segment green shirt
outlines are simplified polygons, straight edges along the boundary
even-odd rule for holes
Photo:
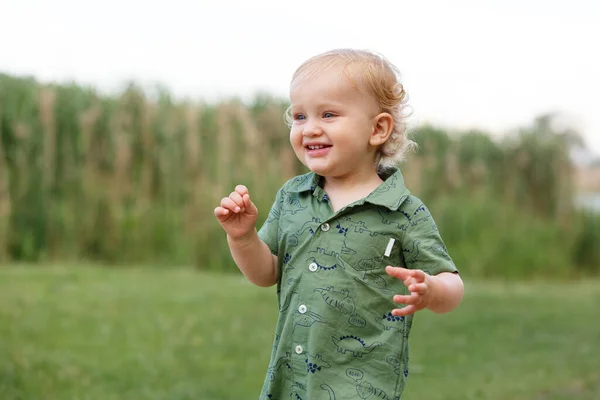
[[[408,191],[399,170],[394,170],[377,189],[364,198],[334,212],[320,183],[321,178],[312,172],[287,181],[278,192],[272,208],[258,235],[278,258],[278,276],[277,289],[279,312],[271,358],[260,398],[276,400],[291,399],[400,399],[408,377],[408,342],[413,316],[397,317],[391,314],[392,309],[401,307],[392,300],[393,295],[409,293],[402,281],[388,276],[384,269],[388,265],[422,270],[431,275],[457,271],[447,251],[433,219],[425,205]]]

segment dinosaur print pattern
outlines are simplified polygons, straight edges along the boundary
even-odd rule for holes
[[[341,246],[340,255],[348,256],[352,256],[358,253],[353,249],[347,246],[346,241],[343,241]]]
[[[380,342],[375,342],[369,345],[366,344],[364,340],[352,335],[339,337],[333,336],[332,337],[333,342],[336,347],[338,352],[345,354],[348,352],[352,353],[352,357],[362,358],[363,355],[371,353],[374,349],[384,344]]]
[[[386,392],[381,389],[375,387],[369,382],[363,381],[357,385],[356,389],[358,394],[361,399],[373,399],[388,400],[389,398],[386,393]]]
[[[292,386],[292,391],[289,398],[292,400],[301,400],[306,397],[302,397],[302,396],[306,396],[306,388],[303,384],[299,382],[295,382]]]
[[[289,398],[293,400],[297,400],[308,399],[307,394],[307,389],[303,384],[299,382],[295,382],[292,386],[292,391],[290,394]],[[335,392],[330,385],[324,383],[320,385],[320,389],[328,393],[329,400],[336,400],[336,396]],[[267,399],[272,400],[276,400],[271,397],[267,396]],[[323,397],[319,397],[320,400]]]
[[[386,185],[381,185],[377,187],[374,191],[374,193],[379,194],[383,194],[388,192],[391,190],[395,189],[397,186],[397,177],[393,176],[392,176],[386,181]]]
[[[413,264],[418,261],[419,257],[419,249],[421,242],[420,240],[416,240],[412,242],[412,248],[408,249],[409,248],[403,248],[403,251],[406,265],[409,266]]]
[[[292,298],[296,295],[298,294],[296,290],[291,290],[289,294],[288,294],[284,297],[284,301],[280,306],[280,312],[285,312],[289,307],[292,301]]]
[[[328,322],[324,318],[315,312],[309,310],[306,314],[302,314],[298,311],[296,311],[296,321],[294,325],[294,329],[299,326],[303,327],[307,327],[309,328],[318,323],[322,324],[326,324]]]
[[[308,352],[305,360],[307,372],[314,374],[320,371],[324,368],[330,368],[330,364],[322,359],[322,355],[318,354],[314,356],[310,355]]]
[[[349,324],[355,327],[362,328],[366,326],[366,321],[363,317],[356,313],[349,316],[348,321]]]
[[[317,288],[313,291],[320,293],[325,303],[337,310],[341,315],[349,315],[348,322],[351,325],[357,327],[364,327],[366,323],[365,319],[355,312],[356,308],[354,297],[351,297],[348,290],[335,291],[333,286],[325,288]]]
[[[342,248],[342,253],[351,254],[350,258],[352,258],[353,262],[348,263],[353,269],[359,273],[359,276],[355,276],[354,280],[370,288],[381,291],[382,293],[391,294],[391,290],[388,288],[387,277],[383,277],[381,272],[384,271],[385,262],[384,253],[388,238],[382,238],[378,243],[386,243],[379,248],[373,245],[370,246],[369,251],[363,251],[359,257],[357,252],[349,248],[344,244]],[[370,254],[365,257],[366,253]]]
[[[386,393],[381,389],[374,387],[371,382],[363,380],[365,374],[363,370],[356,368],[346,368],[346,376],[348,377],[356,383],[356,391],[360,399],[389,399]]]
[[[329,400],[336,400],[336,396],[335,392],[330,385],[325,384],[321,384],[320,387],[323,390],[328,392],[329,396]]]
[[[321,218],[314,217],[310,220],[305,222],[299,230],[292,234],[288,238],[288,247],[296,247],[300,243],[300,239],[304,237],[307,234],[314,235],[316,230],[322,223]]]
[[[325,288],[318,288],[314,289],[315,292],[319,292],[325,302],[330,306],[334,308],[343,314],[354,314],[356,308],[354,299],[350,296],[348,290],[335,291],[333,286]]]
[[[378,236],[380,233],[376,231],[369,229],[364,221],[360,221],[354,220],[351,217],[345,216],[339,218],[339,225],[344,227],[344,235],[345,237],[348,233],[353,234],[363,235],[367,234],[371,237]]]
[[[286,351],[285,356],[281,357],[276,361],[275,365],[269,367],[267,371],[267,375],[272,382],[275,378],[277,372],[283,367],[284,367],[291,370],[291,353],[287,352]]]
[[[300,201],[296,196],[292,197],[292,196],[284,192],[280,205],[280,215],[294,215],[302,212],[306,210],[308,206],[303,206]]]
[[[292,256],[290,253],[286,252],[284,255],[283,260],[283,265],[285,266],[285,270],[288,271],[295,269],[295,267],[289,262],[292,260]]]
[[[339,222],[336,226],[336,230],[337,229],[339,234],[343,234],[345,237],[348,231],[348,228],[343,227]]]
[[[447,249],[442,245],[438,243],[433,243],[431,246],[431,251],[438,254],[442,257],[446,258],[450,257],[448,255]]]
[[[353,278],[358,282],[374,289],[378,290],[383,293],[387,294],[392,292],[387,285],[387,281],[381,276],[374,273],[367,272],[363,275],[363,279]]]
[[[400,210],[398,213],[405,217],[399,221],[396,217],[396,213],[389,210],[382,209],[378,209],[377,212],[380,215],[382,224],[389,226],[396,230],[405,231],[407,228],[407,216],[410,217],[410,215],[406,211]]]
[[[409,372],[407,367],[405,363],[403,363],[401,359],[395,355],[390,355],[386,357],[386,362],[394,368],[394,374],[399,375],[400,375],[401,371],[405,378],[408,377]],[[402,367],[404,364],[404,370]]]
[[[309,254],[311,256],[306,259],[306,263],[316,263],[319,269],[325,271],[330,271],[334,270],[338,268],[345,269],[345,265],[337,252],[333,251],[328,251],[324,248],[318,247],[316,251],[310,251]]]
[[[354,268],[359,271],[366,271],[364,272],[372,271],[380,267],[381,264],[383,260],[383,255],[379,256],[377,256],[368,258],[364,258],[358,261],[357,265]]]
[[[399,209],[397,213],[389,210],[381,209],[377,211],[381,218],[381,223],[395,228],[403,232],[411,227],[415,227],[430,221],[431,215],[427,208],[422,204],[411,212]],[[395,217],[398,213],[404,217],[399,220]]]
[[[396,317],[390,313],[397,306],[392,300],[393,294],[406,294],[405,285],[385,273],[386,264],[425,270],[431,274],[456,270],[427,207],[405,188],[401,174],[397,170],[381,176],[384,182],[367,196],[335,211],[323,187],[324,179],[312,173],[290,179],[278,192],[264,224],[259,231],[259,236],[277,257],[277,299],[279,307],[271,355],[260,398],[264,400],[388,399],[400,400],[408,374],[408,340],[414,316]]]
[[[404,324],[405,316],[395,316],[390,312],[386,313],[388,314],[384,314],[382,318],[376,318],[376,322],[386,330],[395,330],[401,333],[404,329]]]

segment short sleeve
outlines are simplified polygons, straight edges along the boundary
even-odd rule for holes
[[[444,272],[459,272],[449,254],[435,222],[428,208],[422,203],[420,203],[408,225],[403,238],[403,255],[406,267],[412,269],[420,269],[432,276]]]
[[[266,219],[258,232],[259,238],[264,242],[265,242],[273,254],[277,256],[278,254],[279,242],[278,238],[279,234],[279,229],[280,209],[282,197],[282,190],[280,189],[277,193],[275,200]]]

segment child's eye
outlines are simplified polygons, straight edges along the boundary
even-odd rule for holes
[[[299,121],[305,120],[306,117],[302,114],[294,114],[293,117],[294,120],[301,120]]]
[[[331,118],[335,116],[336,115],[330,112],[327,112],[323,114],[323,117],[326,118]]]

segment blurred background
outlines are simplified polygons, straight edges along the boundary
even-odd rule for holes
[[[600,5],[591,1],[431,1],[415,3],[374,0],[367,3],[346,1],[288,3],[270,0],[149,3],[137,0],[93,2],[22,0],[0,3],[0,399],[257,399],[268,362],[277,312],[274,288],[263,289],[247,284],[231,260],[223,231],[213,217],[213,207],[239,183],[247,185],[264,219],[282,182],[305,171],[290,148],[283,114],[288,105],[287,92],[293,70],[308,57],[336,47],[366,48],[382,53],[400,69],[413,113],[405,122],[419,149],[401,167],[410,190],[427,203],[467,286],[462,307],[449,315],[419,314],[416,321],[407,399],[600,399],[600,326],[597,309],[600,293],[600,123],[598,104],[600,62],[596,54]]]

